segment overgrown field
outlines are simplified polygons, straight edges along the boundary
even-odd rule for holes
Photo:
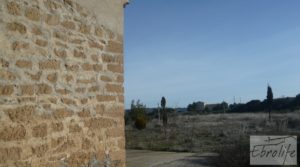
[[[299,155],[300,120],[300,111],[297,111],[288,113],[272,114],[272,118],[269,122],[267,113],[250,113],[198,115],[181,115],[174,114],[169,117],[169,123],[167,128],[162,127],[161,123],[156,119],[149,121],[146,128],[142,130],[137,130],[132,124],[126,125],[126,145],[127,149],[143,149],[150,150],[188,152],[203,153],[212,152],[220,155],[210,160],[212,166],[219,167],[238,167],[249,166],[249,135],[298,135],[298,164],[300,159]]]
[[[148,122],[146,129],[138,130],[131,124],[126,126],[126,147],[129,149],[140,149],[155,150],[176,151],[201,152],[214,152],[225,145],[230,145],[235,144],[243,135],[243,137],[255,134],[259,134],[263,135],[270,134],[274,135],[279,134],[285,135],[300,134],[300,111],[277,114],[272,114],[272,121],[268,122],[268,113],[254,113],[220,114],[198,115],[186,115],[174,114],[169,117],[169,123],[167,129],[163,128],[157,119],[154,119]]]

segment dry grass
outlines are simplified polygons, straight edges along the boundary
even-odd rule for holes
[[[234,144],[234,139],[238,138],[242,135],[265,134],[298,134],[300,131],[300,111],[296,112],[290,113],[273,114],[271,123],[268,120],[268,113],[249,113],[221,114],[199,115],[174,115],[169,118],[169,125],[166,130],[159,124],[157,119],[152,120],[147,124],[147,128],[141,131],[134,128],[130,125],[126,127],[126,147],[133,149],[141,149],[166,151],[177,151],[200,152],[214,152],[223,145],[229,145]]]

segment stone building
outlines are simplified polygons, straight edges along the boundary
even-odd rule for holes
[[[32,167],[97,166],[116,166],[125,167],[125,160],[124,114],[123,61],[123,7],[126,1],[122,0],[0,0],[0,166]]]

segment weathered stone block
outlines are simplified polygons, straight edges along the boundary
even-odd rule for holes
[[[54,35],[54,37],[66,42],[68,39],[67,35],[62,33],[63,32],[55,31],[53,37]]]
[[[108,130],[107,128],[106,134],[108,138],[109,138],[124,137],[125,135],[125,130],[123,129],[117,128],[113,128],[111,129],[110,127]]]
[[[85,123],[84,123],[86,127],[90,127],[88,128],[93,129],[105,128],[112,127],[116,125],[116,122],[114,120],[107,118],[92,118],[90,119],[85,121]]]
[[[27,31],[27,29],[25,25],[21,23],[15,22],[11,22],[13,23],[8,23],[7,25],[7,29],[11,31],[16,31],[20,33],[21,34],[25,34]]]
[[[124,76],[122,75],[118,75],[116,81],[116,82],[121,83],[125,82],[124,81]]]
[[[0,85],[0,95],[6,96],[11,95],[14,91],[14,86],[12,85]]]
[[[89,88],[88,87],[88,92],[91,92],[89,93],[94,92],[98,92],[100,90],[100,86],[93,86]]]
[[[59,108],[61,109],[56,109],[53,113],[53,117],[56,119],[60,119],[72,116],[73,115],[73,111],[70,110],[65,108]]]
[[[90,117],[90,111],[88,110],[84,110],[82,111],[77,113],[79,117]]]
[[[20,85],[20,87],[22,95],[34,95],[35,91],[35,85]]]
[[[106,89],[108,92],[119,93],[123,93],[124,91],[124,89],[122,85],[110,84],[106,84]]]
[[[60,17],[58,15],[54,15],[48,14],[46,17],[46,18],[45,22],[49,25],[54,26],[58,25],[60,22]]]
[[[74,50],[74,55],[73,53],[74,57],[79,58],[85,59],[86,57],[86,55],[84,54],[85,53],[77,50]]]
[[[75,133],[83,131],[82,130],[82,128],[77,124],[73,125],[69,125],[69,132],[71,133]]]
[[[42,35],[43,34],[41,28],[37,27],[38,26],[33,26],[31,30],[31,32],[35,35]]]
[[[20,5],[14,2],[11,2],[7,3],[7,7],[6,5],[9,14],[14,15],[21,15],[20,11],[21,13],[21,10]]]
[[[77,105],[76,101],[69,98],[61,98],[61,102],[68,105],[75,105],[76,106]]]
[[[64,141],[64,143],[53,152],[59,153],[61,152],[65,152],[65,150],[71,149],[75,147],[76,147],[76,145],[74,141],[75,140],[67,139],[68,140]]]
[[[123,66],[122,65],[108,64],[107,67],[108,70],[115,73],[123,73]]]
[[[0,66],[4,68],[5,67],[9,67],[9,62],[2,58],[0,58]]]
[[[62,26],[68,29],[74,30],[76,27],[75,23],[72,21],[63,21],[61,24]]]
[[[21,106],[14,108],[8,109],[4,111],[13,122],[24,122],[32,120],[32,117],[35,111],[35,106],[27,105],[23,106]]]
[[[93,41],[89,41],[88,44],[89,42],[89,47],[94,48],[96,48],[102,50],[103,49],[103,45],[100,44],[100,43]]]
[[[41,157],[44,156],[46,152],[47,152],[49,148],[48,144],[43,144],[43,145],[32,147],[32,151],[34,155],[35,154],[37,157]]]
[[[0,69],[0,79],[4,80],[13,81],[17,78],[16,74],[13,73],[9,71],[2,69]]]
[[[119,56],[107,54],[103,54],[102,57],[103,62],[108,63],[114,63],[123,64],[123,60],[122,56]]]
[[[92,141],[86,138],[83,138],[82,143],[82,149],[87,150],[91,148],[92,146]]]
[[[56,148],[56,147],[61,145],[66,141],[66,137],[62,136],[64,137],[60,137],[53,139],[51,139],[51,148]]]
[[[88,63],[85,63],[81,65],[82,69],[86,71],[93,71],[93,65]]]
[[[108,76],[104,75],[103,74],[100,78],[102,81],[107,82],[112,82],[112,78]]]
[[[86,164],[86,165],[88,164],[90,159],[92,155],[91,154],[80,151],[76,152],[71,154],[69,160],[68,158],[68,163],[72,166],[78,164]]]
[[[31,7],[30,8],[26,8],[25,12],[25,16],[29,19],[33,21],[39,21],[41,17],[41,15],[39,9]]]
[[[124,103],[124,96],[123,95],[119,95],[118,97],[118,101],[121,103]]]
[[[58,89],[54,90],[57,91],[55,92],[61,95],[66,95],[70,93],[71,91],[67,89]]]
[[[116,100],[116,97],[115,96],[107,95],[97,95],[97,97],[96,97],[99,102],[103,102],[114,101]]]
[[[78,78],[77,83],[84,84],[91,84],[96,82],[95,78],[90,78],[92,79],[79,79]]]
[[[87,98],[84,98],[80,100],[81,104],[87,104],[88,100]]]
[[[48,69],[60,69],[60,61],[56,60],[45,60],[47,61],[43,61],[39,62],[39,67],[41,70]]]
[[[16,66],[20,68],[32,68],[32,64],[33,65],[31,61],[23,60],[17,60],[16,62]]]
[[[22,149],[18,147],[15,147],[3,148],[4,147],[0,148],[0,164],[3,163],[7,162],[8,161],[15,161],[20,160],[22,151]]]
[[[52,91],[52,87],[46,84],[37,84],[37,94],[48,94],[52,93],[53,89]]]
[[[47,46],[48,42],[44,40],[38,39],[37,39],[35,43],[40,46],[43,47]]]
[[[23,49],[25,50],[29,48],[29,43],[21,41],[16,41],[12,43],[12,50],[17,51],[19,51]]]
[[[52,123],[51,125],[52,131],[57,132],[62,131],[64,128],[63,124],[60,122],[56,123]]]
[[[37,72],[36,74],[26,73],[26,74],[30,76],[31,79],[35,81],[39,81],[41,77],[42,73],[41,71]]]
[[[101,27],[96,27],[95,30],[95,35],[99,36],[97,37],[103,38],[104,37],[104,33]]]
[[[123,53],[123,44],[119,42],[113,41],[109,40],[111,41],[108,41],[108,43],[106,47],[106,51],[114,53]]]
[[[47,131],[48,127],[46,123],[43,123],[38,125],[34,127],[33,127],[32,131],[32,135],[35,137],[43,137],[47,136]]]
[[[79,30],[80,32],[85,34],[89,34],[91,29],[91,26],[83,24],[81,24],[79,28]]]
[[[13,126],[5,127],[0,133],[0,140],[6,141],[10,141],[19,140],[25,139],[26,134],[26,130],[24,126],[23,125],[19,125],[17,126]]]
[[[51,73],[53,74],[49,74],[47,77],[47,80],[52,83],[58,82],[57,81],[58,77],[57,73]]]
[[[52,0],[47,0],[45,1],[44,2],[44,3],[47,9],[48,8],[50,11],[58,9],[62,7],[61,4],[59,4],[55,2]]]

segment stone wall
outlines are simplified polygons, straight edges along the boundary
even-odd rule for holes
[[[123,60],[123,42],[122,33],[119,26],[123,24],[121,20],[111,20],[118,23],[118,27],[114,29],[112,24],[108,22],[101,23],[101,18],[105,18],[105,12],[91,10],[83,5],[85,1],[104,2],[103,5],[111,3],[110,8],[114,5],[121,15],[123,11],[122,0],[79,0],[75,1],[69,0],[0,0],[0,166],[32,167],[73,166],[125,166],[125,158],[124,115]]]

